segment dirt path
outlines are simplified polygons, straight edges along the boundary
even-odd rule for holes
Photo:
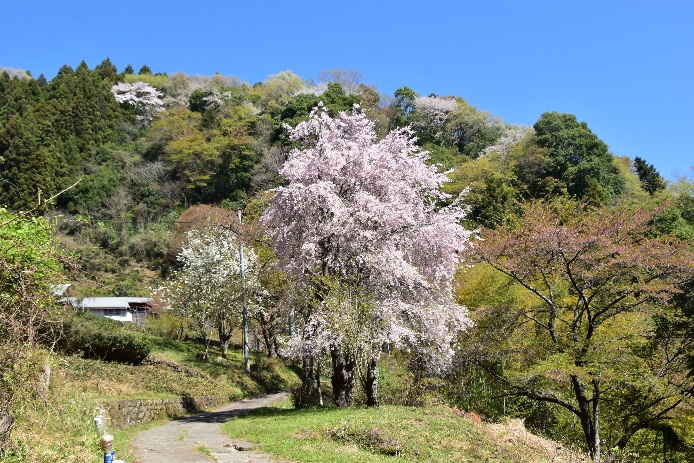
[[[265,406],[274,401],[286,397],[288,393],[275,393],[226,405],[209,412],[197,414],[184,419],[168,422],[162,426],[138,433],[132,441],[134,463],[206,463],[210,462],[227,463],[245,462],[250,463],[265,463],[282,461],[271,456],[250,450],[253,445],[241,440],[231,439],[222,433],[221,424],[249,410]]]

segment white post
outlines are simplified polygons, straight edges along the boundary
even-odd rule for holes
[[[243,243],[240,239],[239,244],[240,270],[242,285],[242,320],[243,340],[244,366],[245,370],[250,373],[250,355],[249,350],[248,327],[248,317],[247,310],[246,291],[245,270],[243,246]],[[239,225],[242,225],[242,214],[239,209],[238,214]]]

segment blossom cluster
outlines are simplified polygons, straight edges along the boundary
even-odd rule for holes
[[[495,144],[488,147],[482,151],[481,156],[485,156],[495,152],[499,153],[503,156],[507,155],[511,148],[518,145],[526,136],[533,132],[532,127],[517,125],[510,125],[505,127],[500,139]]]
[[[236,314],[240,314],[240,305],[242,286],[239,244],[232,232],[222,228],[217,227],[209,229],[192,230],[187,234],[187,238],[178,255],[178,260],[182,265],[180,269],[172,273],[165,287],[160,288],[158,292],[168,308],[181,315],[192,318],[200,325],[211,325],[213,317],[219,315],[220,311],[231,311],[233,306],[237,306]],[[255,291],[259,284],[255,253],[250,248],[244,251],[244,264],[245,282],[249,291]]]
[[[112,86],[111,90],[115,98],[118,103],[126,103],[135,107],[136,117],[140,120],[148,121],[152,119],[154,114],[164,110],[164,104],[161,99],[162,93],[150,85],[144,82],[125,83],[121,82]]]
[[[433,139],[439,139],[444,136],[443,127],[452,112],[456,110],[458,103],[454,98],[450,98],[433,96],[427,97],[416,97],[414,101],[414,112],[411,123],[414,130],[419,133],[431,133]]]

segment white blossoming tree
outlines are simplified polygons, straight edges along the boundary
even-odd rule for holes
[[[162,93],[147,83],[141,82],[125,83],[121,82],[113,85],[111,90],[115,98],[118,103],[125,103],[134,106],[135,115],[139,120],[147,122],[151,120],[156,113],[164,110],[164,105],[161,99]]]
[[[421,141],[426,142],[432,142],[440,144],[446,144],[445,136],[447,135],[445,125],[451,113],[458,107],[456,99],[448,97],[427,96],[429,97],[416,97],[414,101],[414,111],[411,124]]]
[[[290,342],[290,352],[304,360],[303,397],[313,394],[313,360],[329,353],[333,369],[332,380],[334,399],[337,405],[350,405],[357,374],[361,377],[369,405],[378,405],[377,386],[377,364],[383,345],[408,347],[432,369],[450,359],[452,341],[469,323],[465,309],[452,303],[451,278],[472,233],[458,225],[466,210],[456,201],[449,207],[440,207],[441,200],[448,199],[438,188],[448,179],[424,162],[428,156],[415,146],[409,129],[394,130],[382,140],[377,140],[373,124],[356,107],[351,114],[342,112],[333,120],[320,105],[307,121],[288,131],[294,140],[303,142],[303,147],[292,151],[280,173],[289,183],[278,189],[263,219],[274,239],[277,255],[298,284],[307,289],[310,301],[303,309],[304,331]]]
[[[232,231],[217,226],[207,228],[191,230],[178,256],[182,268],[173,273],[166,285],[159,289],[158,294],[168,308],[178,315],[192,319],[205,343],[205,356],[207,356],[212,329],[217,331],[223,356],[227,354],[233,328],[241,325],[242,297],[242,288],[239,246],[236,236]],[[247,297],[252,300],[259,287],[255,253],[247,247],[244,252],[244,263]]]

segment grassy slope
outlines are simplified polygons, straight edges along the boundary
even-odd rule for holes
[[[388,455],[398,449],[400,462],[484,462],[568,462],[579,461],[577,456],[557,449],[557,444],[528,433],[517,420],[502,424],[484,424],[478,417],[443,406],[431,406],[423,408],[384,406],[377,410],[361,408],[343,410],[329,409],[294,410],[280,407],[264,409],[224,425],[230,434],[263,444],[263,450],[302,462],[356,462],[363,463],[389,461],[395,457]],[[200,346],[154,338],[153,356],[194,368],[202,373],[196,376],[175,372],[164,364],[133,366],[71,357],[53,356],[50,392],[44,396],[26,400],[13,435],[18,451],[14,457],[2,460],[9,462],[99,462],[102,458],[92,420],[101,400],[129,398],[166,398],[189,394],[224,394],[231,400],[290,385],[298,380],[295,373],[276,361],[259,357],[254,359],[251,376],[243,374],[241,352],[232,351],[227,359],[222,359],[214,349],[208,363],[196,359]],[[123,430],[112,430],[119,459],[133,461],[128,449],[131,435],[149,425]]]
[[[584,461],[581,455],[562,449],[560,445],[527,432],[520,421],[514,420],[501,424],[483,423],[475,414],[469,414],[444,406],[432,406],[421,408],[394,406],[383,406],[378,409],[318,409],[300,410],[277,408],[265,408],[228,422],[223,428],[229,435],[262,444],[258,450],[270,452],[300,462],[365,463],[394,461],[396,451],[398,462],[549,462],[575,462]]]
[[[201,349],[197,346],[179,342],[166,341],[155,338],[154,356],[192,367],[203,373],[196,376],[176,372],[165,365],[147,365],[135,366],[54,355],[52,359],[51,385],[47,394],[25,398],[12,435],[16,450],[13,455],[0,456],[2,462],[72,462],[81,463],[102,461],[103,457],[98,447],[99,440],[92,421],[102,400],[140,398],[169,398],[178,397],[185,393],[193,395],[226,395],[230,401],[280,388],[285,388],[297,381],[297,376],[280,362],[270,359],[254,358],[250,377],[243,372],[240,352],[232,352],[228,361],[219,357],[218,352],[212,351],[211,362],[197,361],[195,354]],[[132,461],[128,452],[129,439],[137,429],[110,430],[116,438],[114,447],[121,459]]]

